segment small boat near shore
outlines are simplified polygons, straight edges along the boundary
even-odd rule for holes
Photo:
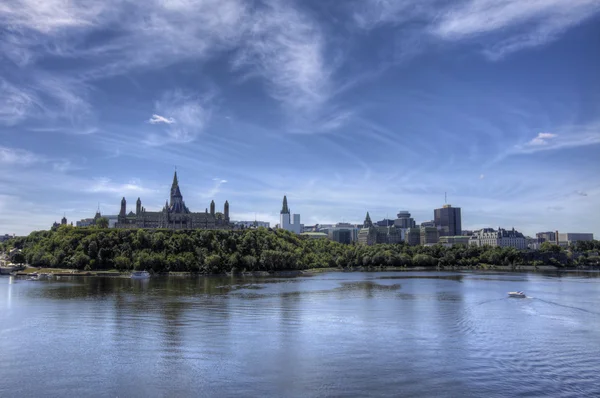
[[[508,296],[510,297],[517,298],[525,298],[527,297],[523,291],[518,291],[514,292],[508,292]]]
[[[145,271],[135,271],[131,273],[131,279],[147,279],[151,276],[149,272]]]
[[[39,273],[41,274],[35,273],[33,273],[26,279],[32,281],[49,280],[53,279],[54,275],[51,273]]]

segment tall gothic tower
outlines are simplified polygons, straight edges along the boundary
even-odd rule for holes
[[[280,223],[279,225],[281,229],[289,230],[290,228],[290,209],[289,209],[286,196],[284,196],[283,201],[282,209],[280,213]]]

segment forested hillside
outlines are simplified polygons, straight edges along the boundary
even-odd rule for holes
[[[33,266],[69,268],[83,270],[119,269],[124,271],[134,269],[142,270],[211,273],[220,273],[234,271],[256,271],[297,270],[313,268],[336,267],[344,268],[389,266],[400,267],[446,267],[450,266],[476,267],[482,264],[491,265],[541,265],[546,264],[559,266],[597,264],[598,256],[592,251],[600,249],[598,242],[587,243],[582,256],[573,260],[573,254],[551,244],[545,245],[541,251],[521,251],[511,248],[483,248],[459,246],[448,249],[438,245],[434,246],[381,245],[369,246],[340,244],[326,239],[310,239],[280,230],[273,231],[262,228],[253,230],[233,231],[196,230],[192,231],[150,230],[123,230],[62,226],[53,231],[37,231],[24,238],[17,238],[3,244],[3,249],[14,247],[22,249],[27,263]]]

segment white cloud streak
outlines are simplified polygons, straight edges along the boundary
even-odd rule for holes
[[[485,37],[484,53],[489,59],[496,60],[521,49],[543,45],[556,39],[560,34],[590,18],[600,11],[600,0],[530,0],[526,1],[516,0],[463,0],[450,2],[439,0],[410,1],[406,0],[370,0],[359,2],[354,15],[357,24],[362,28],[371,29],[384,24],[407,26],[429,33],[432,37],[446,41],[476,40]]]
[[[29,165],[37,162],[41,160],[40,158],[30,151],[0,146],[0,164],[21,165]]]
[[[169,143],[188,143],[194,141],[199,134],[205,129],[210,120],[212,112],[210,105],[211,95],[207,95],[203,98],[177,90],[164,94],[160,100],[156,101],[155,106],[156,111],[168,116],[164,117],[155,113],[149,122],[153,124],[167,124],[163,134],[151,133],[145,141],[146,144],[154,146]]]
[[[172,118],[168,118],[155,114],[153,114],[151,118],[147,121],[151,124],[161,124],[159,123],[171,124],[175,123],[175,120]]]

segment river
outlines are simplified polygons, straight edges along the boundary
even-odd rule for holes
[[[402,397],[600,397],[600,280],[598,272],[553,274],[521,273],[443,273],[439,272],[335,273],[289,278],[219,277],[158,277],[144,281],[119,278],[64,278],[48,281],[29,281],[0,277],[0,397],[355,397],[373,396]],[[507,291],[525,290],[528,299],[507,298]]]

